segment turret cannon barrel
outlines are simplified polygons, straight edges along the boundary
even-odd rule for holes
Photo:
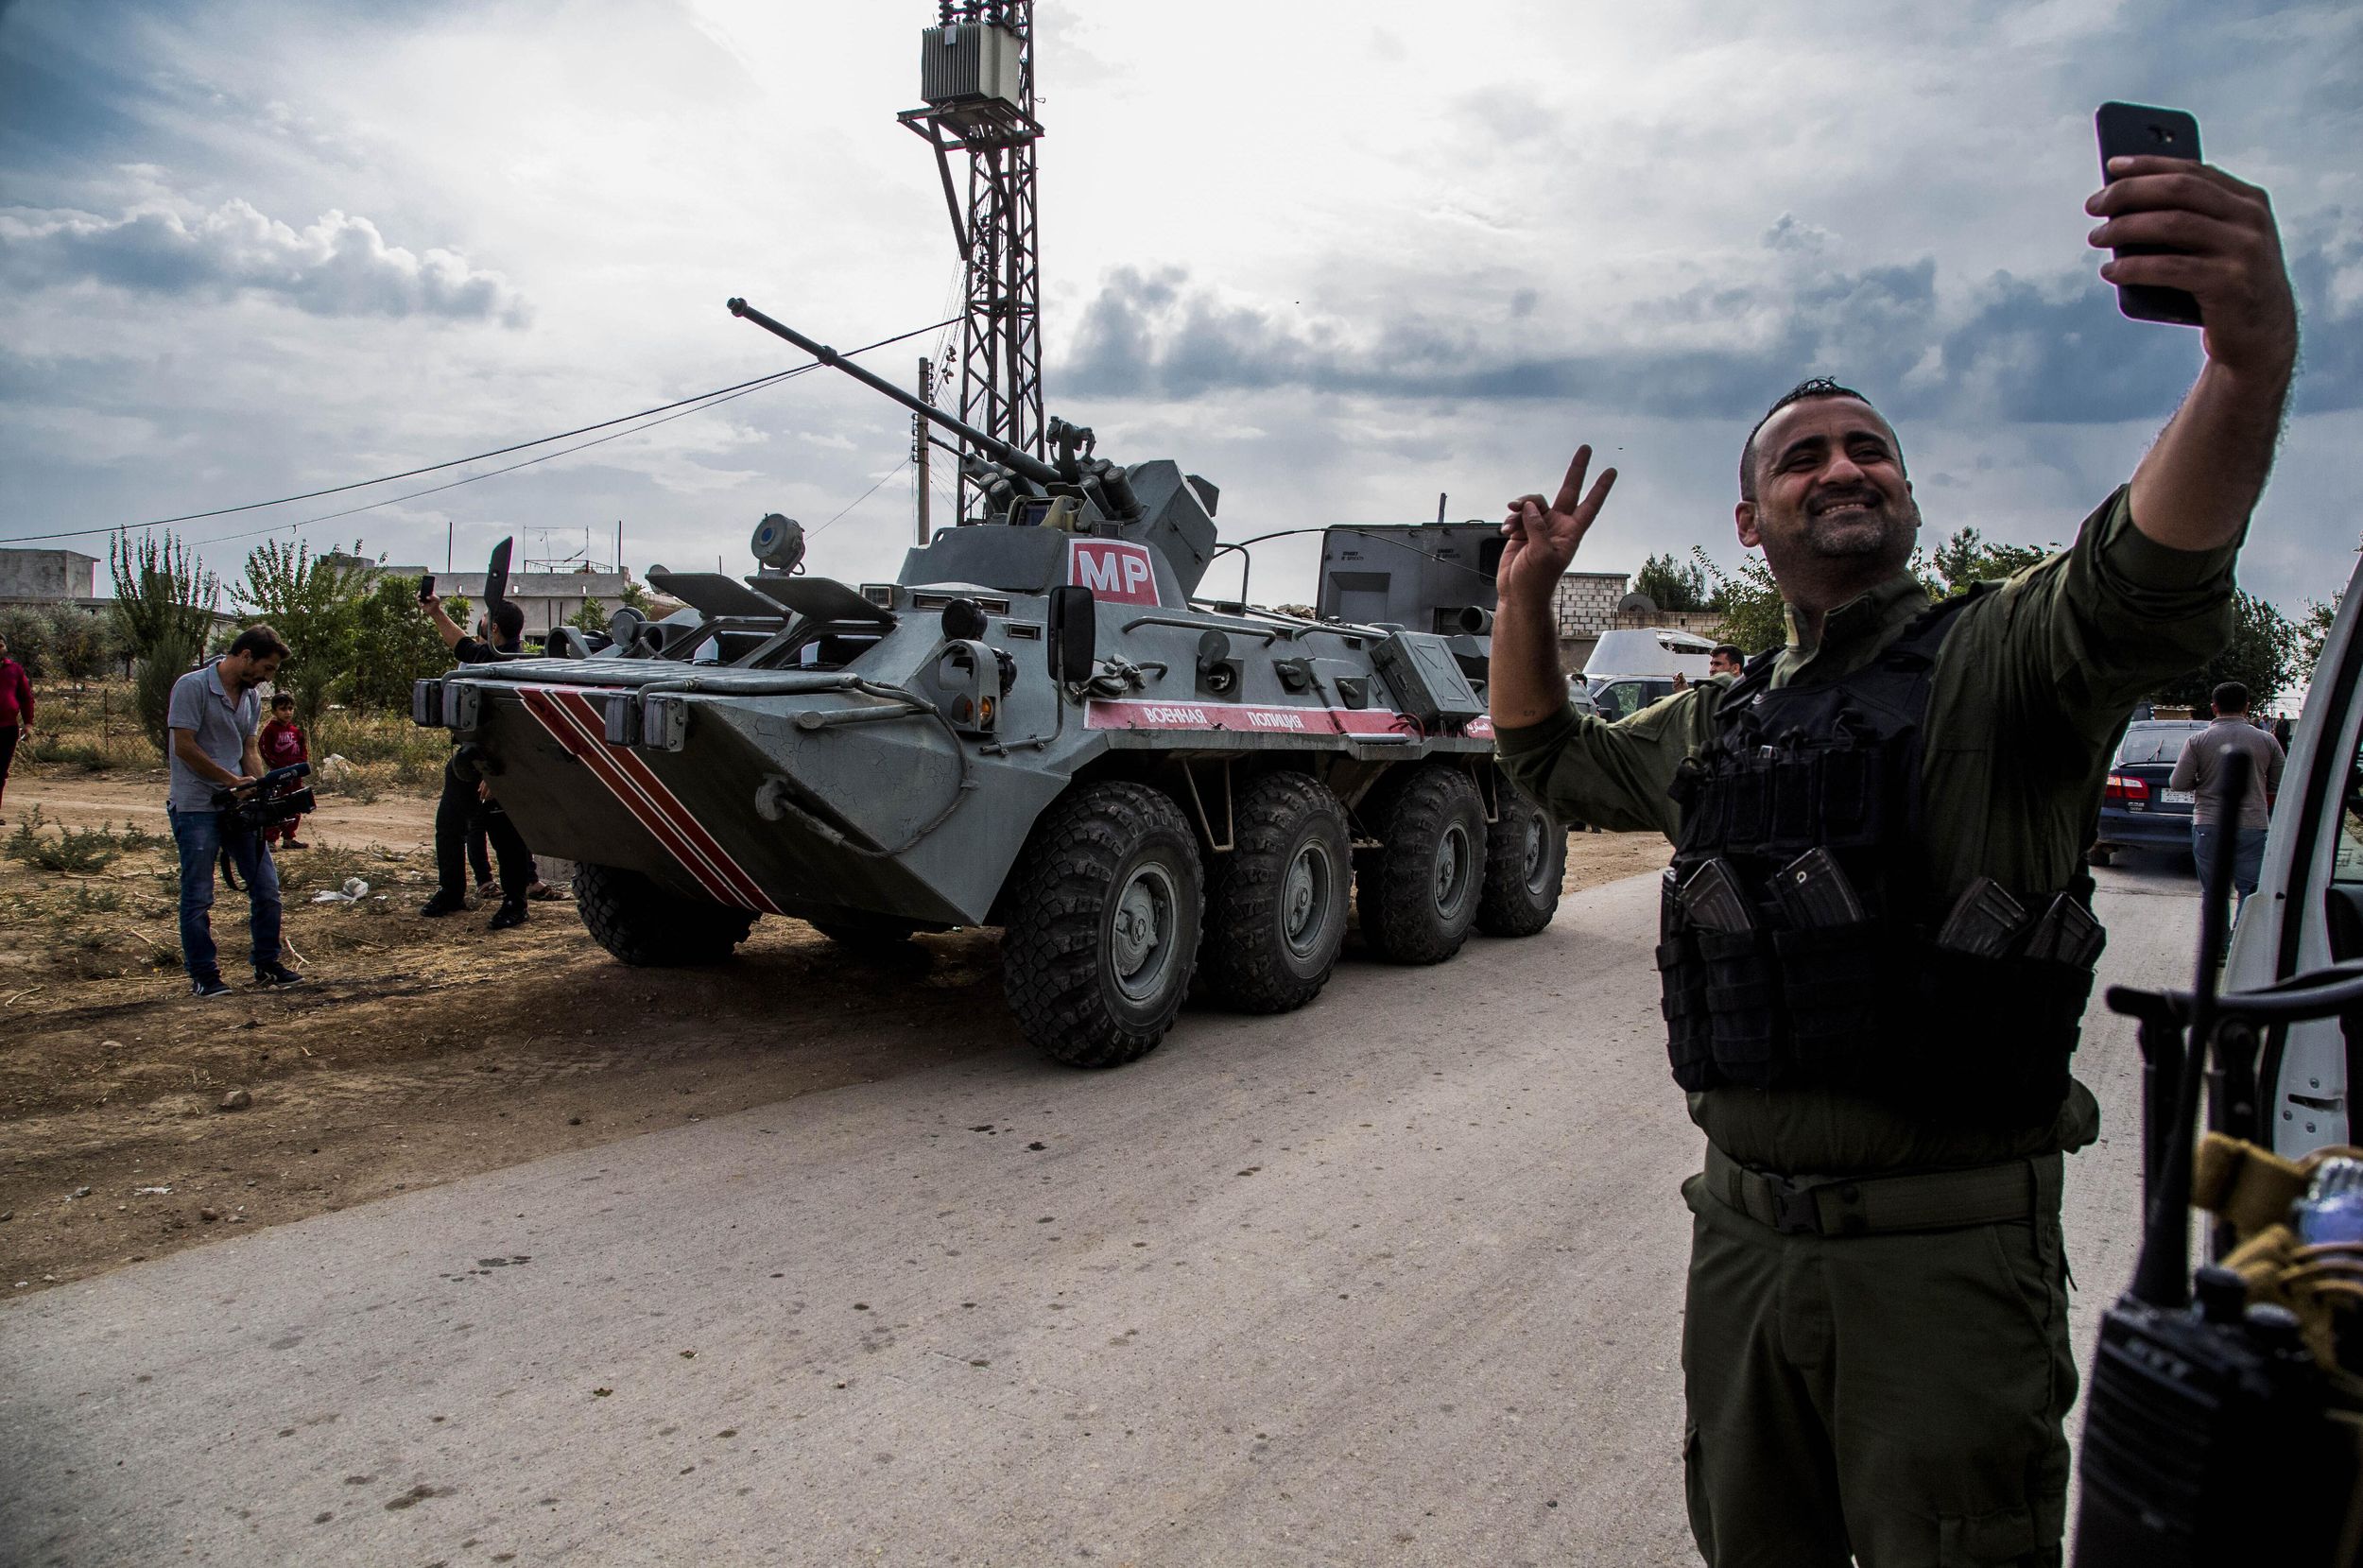
[[[840,370],[899,403],[988,456],[1020,476],[1043,486],[1074,482],[1074,476],[1009,443],[993,437],[940,409],[839,354],[837,351],[768,316],[740,297],[727,301],[728,310],[800,348],[822,364]]]

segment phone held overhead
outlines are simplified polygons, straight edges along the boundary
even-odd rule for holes
[[[2123,157],[2174,157],[2199,162],[2201,157],[2198,121],[2187,112],[2111,101],[2101,105],[2095,115],[2104,177],[2111,183],[2116,177],[2108,170],[2111,160]],[[2199,304],[2189,291],[2155,285],[2130,284],[2118,286],[2120,312],[2130,319],[2197,326],[2202,324]],[[2117,256],[2172,253],[2172,248],[2153,245],[2128,245],[2113,251]]]

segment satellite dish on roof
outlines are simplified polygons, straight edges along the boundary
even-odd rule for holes
[[[1639,613],[1649,614],[1658,612],[1659,607],[1649,595],[1639,592],[1628,593],[1618,603],[1616,607],[1617,613]]]

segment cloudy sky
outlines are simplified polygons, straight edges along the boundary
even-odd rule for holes
[[[1620,571],[1698,542],[1731,564],[1734,452],[1761,407],[1801,376],[1827,372],[1866,389],[1894,416],[1931,529],[2057,541],[2130,469],[2197,367],[2197,334],[2121,320],[2082,241],[2096,168],[2091,110],[2109,97],[2195,111],[2212,160],[2272,189],[2305,315],[2307,360],[2278,472],[2251,535],[2243,581],[2294,612],[2354,569],[2363,360],[2363,7],[2186,0],[1877,5],[1834,0],[1662,0],[1657,4],[1041,0],[1039,34],[1048,401],[1125,460],[1169,455],[1221,484],[1228,538],[1316,523],[1475,515],[1554,479],[1578,439],[1609,452],[1626,477],[1578,565]],[[932,157],[892,116],[914,103],[926,0],[472,0],[466,5],[0,0],[0,539],[111,526],[338,485],[546,435],[785,368],[797,356],[722,309],[733,293],[843,348],[949,316],[958,278]],[[906,423],[883,401],[824,371],[543,465],[303,526],[302,537],[440,568],[448,523],[464,570],[503,533],[608,557],[618,520],[630,565],[747,564],[746,533],[772,508],[819,526],[815,567],[850,580],[890,576],[912,526]],[[498,466],[515,457],[325,500],[185,525],[213,566],[232,574],[254,536]],[[1257,550],[1257,598],[1310,597],[1310,549],[1288,541]],[[907,383],[921,342],[870,361]]]

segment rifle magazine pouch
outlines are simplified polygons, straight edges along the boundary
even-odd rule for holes
[[[2024,1125],[2052,1115],[2067,1093],[2070,1062],[2094,982],[2094,972],[2084,966],[2025,958],[1983,958],[1929,944],[1923,946],[1920,971],[1921,1054],[1912,1077],[1932,1106],[1946,1106],[1959,1118]]]
[[[1769,941],[1762,930],[1737,932],[1698,931],[1695,936],[1705,971],[1714,1067],[1731,1083],[1761,1088],[1774,1081],[1780,1056],[1779,978]]]
[[[1771,935],[1796,1066],[1810,1075],[1848,1075],[1860,1059],[1888,1047],[1886,991],[1896,961],[1885,939],[1885,922],[1869,921],[1837,925],[1777,931]]]
[[[1687,1093],[1718,1087],[1723,1080],[1715,1068],[1711,1020],[1708,1008],[1706,966],[1698,950],[1696,934],[1686,932],[1663,941],[1654,951],[1662,983],[1662,1009],[1667,1027],[1669,1059],[1674,1080]]]

